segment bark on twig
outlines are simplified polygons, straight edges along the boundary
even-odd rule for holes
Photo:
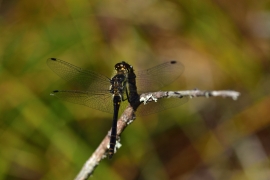
[[[188,97],[192,98],[199,97],[207,97],[205,98],[212,97],[220,96],[223,97],[230,97],[234,100],[236,100],[240,95],[240,93],[235,91],[228,91],[224,90],[220,91],[203,91],[199,90],[195,89],[197,90],[179,91],[162,91],[150,93],[145,93],[140,95],[140,97],[139,101],[144,104],[148,103],[152,101],[157,101],[158,104],[157,100],[163,98],[173,98],[171,97],[177,98]],[[76,180],[84,180],[88,179],[89,176],[92,175],[99,162],[107,156],[107,151],[110,140],[110,138],[107,134],[98,147],[88,160],[86,162],[80,172],[75,179]],[[141,103],[134,103],[133,108],[129,105],[118,120],[117,125],[117,135],[120,136],[121,134],[127,126],[128,125],[135,119],[134,109],[137,109],[140,104]]]

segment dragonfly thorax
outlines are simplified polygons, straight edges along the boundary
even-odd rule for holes
[[[110,82],[111,82],[110,91],[113,95],[122,96],[125,91],[127,80],[126,76],[123,74],[118,74],[116,75],[112,78]]]

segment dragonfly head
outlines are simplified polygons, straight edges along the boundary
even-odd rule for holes
[[[128,73],[133,71],[133,67],[127,63],[123,61],[119,63],[118,62],[115,66],[115,69],[118,75],[119,74]]]

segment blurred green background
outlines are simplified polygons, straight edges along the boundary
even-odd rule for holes
[[[186,90],[196,88],[210,90],[223,90],[230,89],[242,92],[240,97],[236,102],[229,98],[196,98],[179,107],[145,117],[139,117],[125,131],[121,137],[122,148],[116,153],[112,160],[105,159],[100,163],[91,179],[136,180],[168,179],[209,180],[265,180],[270,178],[270,119],[269,115],[270,99],[269,61],[270,53],[270,2],[265,0],[237,0],[212,0],[200,1],[190,0],[168,1],[155,1],[105,0],[101,1],[43,0],[0,0],[0,154],[0,179],[32,180],[73,179],[86,161],[110,129],[112,115],[82,106],[61,101],[49,95],[52,90],[64,88],[65,82],[46,66],[46,59],[52,57],[59,58],[77,66],[97,71],[104,75],[111,77],[115,63],[124,60],[134,66],[135,70],[141,70],[149,68],[170,59],[180,60],[185,66],[184,74],[166,90]]]

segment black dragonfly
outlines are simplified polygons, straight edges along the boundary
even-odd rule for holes
[[[96,72],[82,69],[64,61],[56,58],[49,58],[47,61],[48,66],[58,75],[76,88],[72,90],[54,90],[51,94],[63,100],[78,104],[84,105],[94,109],[110,113],[113,113],[113,117],[109,153],[109,158],[113,157],[116,140],[118,111],[122,112],[133,99],[137,98],[138,94],[145,92],[151,92],[156,91],[174,81],[182,74],[184,67],[179,61],[170,61],[156,66],[152,68],[134,73],[133,67],[124,61],[116,64],[115,67],[116,72],[115,76],[111,79]],[[185,98],[179,99],[175,98],[171,98],[165,100],[161,99],[156,103],[150,103],[143,107],[139,108],[136,112],[137,115],[146,115],[154,113],[183,104],[189,99]],[[137,92],[137,85],[139,89]]]

